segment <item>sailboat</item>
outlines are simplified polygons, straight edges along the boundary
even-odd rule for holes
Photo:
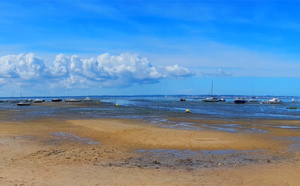
[[[258,103],[258,101],[255,96],[253,96],[247,101],[250,103]]]
[[[280,98],[274,98],[268,101],[270,102],[268,103],[273,104],[281,104],[282,102],[282,101],[278,99]]]
[[[211,91],[211,97],[203,98],[202,101],[205,102],[218,102],[219,101],[217,97],[213,96],[213,82],[212,80]]]
[[[15,99],[14,93],[14,89],[12,90],[11,99],[10,98],[11,101],[9,102],[14,103],[18,103],[21,101],[17,99]]]
[[[46,101],[43,99],[35,99],[34,98],[33,103],[42,103]]]
[[[89,96],[89,88],[88,90],[88,94],[86,98],[81,101],[85,102],[93,102],[93,101]]]
[[[93,102],[93,101],[90,97],[87,97],[81,101],[85,102]]]
[[[63,100],[59,98],[55,98],[51,100],[53,101],[51,102],[61,102]]]
[[[21,101],[17,103],[17,106],[30,106],[31,104],[31,102],[27,101],[22,101],[22,88],[20,85],[20,89]]]
[[[17,102],[17,106],[30,106],[32,104],[29,102],[22,101],[18,103]]]
[[[64,100],[66,101],[64,102],[81,102],[81,100],[80,99],[76,99],[70,98],[69,94],[69,88],[68,91],[68,96],[69,98]]]
[[[34,103],[44,103],[46,101],[43,99],[44,95],[43,93],[42,98],[38,99],[34,99],[33,102]]]
[[[244,99],[246,98],[244,98],[237,97],[233,102],[237,104],[244,104],[248,101]]]
[[[295,99],[293,97],[291,101],[293,103],[295,103]]]
[[[253,95],[253,87],[252,89],[251,96],[248,101],[248,103],[258,103],[258,99],[254,96]]]

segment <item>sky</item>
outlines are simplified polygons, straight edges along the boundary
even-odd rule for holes
[[[214,94],[221,95],[273,95],[300,96],[300,89],[296,87],[300,81],[300,13],[298,9],[300,1],[294,0],[281,1],[275,0],[124,0],[0,0],[0,97],[19,96],[22,91],[23,96],[133,95],[144,95],[159,94],[164,95],[187,94],[192,95],[209,94],[212,80],[214,85]]]

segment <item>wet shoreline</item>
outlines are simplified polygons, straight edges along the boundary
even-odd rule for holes
[[[111,103],[96,104],[94,103],[58,104],[47,103],[42,105],[34,106],[30,108],[20,108],[13,110],[0,110],[0,124],[1,128],[0,141],[1,150],[0,161],[4,172],[17,173],[17,177],[6,176],[0,169],[0,183],[6,184],[10,182],[33,184],[26,172],[31,171],[37,172],[34,179],[40,178],[38,183],[43,184],[48,180],[39,177],[42,172],[49,179],[61,172],[57,167],[59,166],[65,169],[66,173],[73,175],[75,170],[79,170],[83,166],[87,167],[79,175],[85,174],[84,182],[88,181],[89,175],[99,176],[99,170],[106,174],[111,174],[113,170],[121,170],[126,172],[114,172],[112,176],[118,176],[131,171],[138,173],[143,173],[143,180],[159,171],[165,176],[160,179],[169,178],[174,180],[173,174],[183,175],[189,179],[182,181],[183,185],[195,177],[191,176],[200,171],[207,177],[217,178],[222,170],[232,171],[250,168],[258,172],[261,168],[273,166],[275,171],[284,167],[287,171],[298,172],[293,169],[286,168],[285,164],[294,167],[300,163],[300,124],[298,120],[284,120],[248,118],[222,118],[198,117],[201,115],[173,112],[164,112],[157,115],[158,110],[150,110],[146,108],[130,108],[126,106],[117,107]],[[116,184],[125,183],[130,178],[126,177]],[[65,176],[61,174],[61,179],[67,180]],[[203,178],[198,176],[198,181]],[[27,170],[23,174],[21,170]],[[205,174],[209,171],[213,174]],[[108,184],[116,183],[112,181]],[[94,173],[90,173],[93,169]]]

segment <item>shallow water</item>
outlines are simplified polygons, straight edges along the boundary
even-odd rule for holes
[[[53,118],[72,119],[107,118],[117,118],[144,119],[150,121],[155,125],[162,125],[166,127],[191,130],[205,130],[210,129],[228,132],[267,133],[268,131],[258,129],[252,126],[247,127],[234,124],[230,124],[230,121],[238,119],[254,120],[258,119],[273,120],[271,119],[282,120],[296,120],[300,119],[300,109],[285,109],[291,106],[296,107],[300,107],[300,103],[289,103],[287,99],[283,104],[274,105],[254,103],[250,104],[234,104],[231,99],[224,103],[205,103],[198,99],[186,99],[187,101],[181,102],[178,97],[154,97],[99,97],[95,98],[99,103],[94,102],[90,104],[83,103],[73,104],[66,104],[63,106],[44,106],[48,104],[33,104],[27,107],[19,107],[14,104],[8,102],[0,103],[0,115],[5,116],[0,118],[0,120],[18,120],[42,118],[53,117]],[[229,125],[204,125],[187,122],[170,122],[166,118],[203,119],[208,120],[212,119],[228,121]],[[291,129],[298,130],[299,128],[291,126]],[[191,113],[184,113],[188,108]],[[287,128],[290,126],[280,126],[280,128]],[[50,97],[45,101],[50,102]],[[118,108],[115,104],[119,104]]]
[[[280,157],[273,156],[269,157],[265,152],[265,150],[257,149],[259,150],[245,150],[243,151],[230,149],[224,150],[203,150],[197,151],[187,150],[165,149],[155,149],[151,150],[147,149],[136,150],[136,153],[142,155],[142,158],[133,158],[127,161],[127,163],[130,162],[130,164],[142,167],[147,167],[151,166],[156,168],[161,167],[174,167],[179,168],[181,167],[191,169],[210,167],[229,166],[233,166],[251,163],[262,163],[276,161],[280,160]]]
[[[53,132],[52,135],[57,138],[56,139],[60,140],[64,140],[77,142],[84,143],[91,145],[98,145],[101,143],[97,142],[96,142],[91,139],[87,138],[83,138],[75,135],[71,133],[59,132]]]

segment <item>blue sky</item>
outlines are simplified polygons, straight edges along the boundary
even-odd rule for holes
[[[111,1],[81,0],[25,0],[1,0],[0,5],[0,96],[6,96],[17,95],[21,85],[23,94],[30,96],[39,95],[66,95],[69,88],[71,95],[98,94],[114,95],[119,94],[205,94],[209,93],[211,81],[214,81],[214,89],[216,94],[293,95],[300,96],[300,89],[295,88],[300,79],[300,24],[299,1],[274,1],[268,0],[230,1],[212,0],[206,1],[190,0],[177,0],[173,1],[163,0],[115,0]]]

